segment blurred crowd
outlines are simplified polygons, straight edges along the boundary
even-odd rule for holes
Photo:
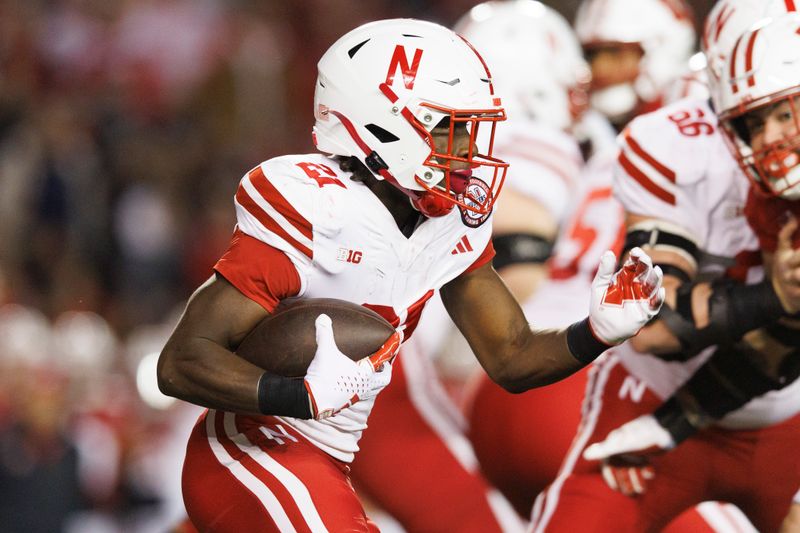
[[[410,15],[450,25],[476,1],[462,0],[279,1],[275,0],[0,0],[0,531],[162,531],[183,516],[178,485],[185,438],[200,408],[166,401],[155,388],[155,356],[176,320],[175,311],[205,277],[227,244],[236,219],[231,200],[241,175],[259,162],[279,154],[314,151],[310,136],[315,65],[322,52],[343,32],[371,19]],[[577,1],[555,5],[569,16]],[[706,2],[696,11],[701,20]]]

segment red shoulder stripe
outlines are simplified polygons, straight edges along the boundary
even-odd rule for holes
[[[624,134],[624,138],[629,147],[633,150],[634,153],[645,161],[671,182],[675,183],[676,179],[675,173],[656,159],[642,148],[635,139],[631,136],[629,128],[626,128]]]
[[[259,165],[249,172],[249,178],[251,182],[256,189],[265,200],[282,215],[299,231],[309,239],[313,239],[312,224],[300,214],[285,198],[271,182],[265,176]]]
[[[624,151],[621,151],[618,157],[618,161],[628,174],[653,195],[665,202],[671,205],[675,205],[676,201],[675,196],[658,185],[651,180],[626,157]]]
[[[304,254],[311,259],[313,258],[313,251],[309,248],[298,241],[293,237],[270,216],[252,199],[240,184],[236,194],[236,200],[241,205],[261,223],[265,228],[279,236],[289,243],[296,249]]]

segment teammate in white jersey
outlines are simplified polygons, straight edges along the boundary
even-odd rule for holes
[[[356,363],[337,350],[328,316],[317,317],[317,351],[302,381],[272,375],[236,356],[233,351],[245,335],[284,299],[326,297],[346,299],[375,309],[396,326],[399,336],[410,337],[426,301],[439,288],[448,311],[489,375],[511,391],[521,391],[560,379],[582,368],[609,347],[635,334],[659,310],[662,300],[661,273],[640,250],[615,274],[613,253],[604,254],[593,288],[590,317],[561,331],[533,332],[517,304],[491,266],[491,211],[507,166],[492,156],[492,134],[488,134],[485,156],[476,145],[480,126],[491,129],[505,116],[485,62],[466,41],[439,25],[404,18],[364,24],[337,40],[320,60],[315,98],[315,143],[322,154],[278,157],[258,165],[243,178],[236,195],[238,225],[228,250],[215,266],[215,274],[195,292],[159,359],[159,385],[165,393],[211,408],[197,423],[188,445],[183,479],[184,497],[191,520],[198,529],[211,531],[374,530],[350,486],[347,471],[376,395],[390,380],[392,351],[388,349]]]
[[[711,110],[695,102],[684,102],[634,121],[624,135],[618,170],[618,194],[629,212],[629,242],[648,241],[657,261],[672,267],[665,271],[668,277],[670,310],[641,337],[615,350],[601,364],[597,383],[588,392],[589,406],[574,446],[559,478],[538,502],[535,530],[564,530],[578,505],[586,519],[601,528],[612,523],[615,530],[657,530],[682,509],[709,497],[735,502],[760,530],[777,530],[800,478],[800,464],[792,451],[799,435],[797,366],[770,363],[787,352],[785,328],[774,329],[785,316],[797,310],[800,275],[787,233],[795,228],[785,225],[775,256],[766,255],[767,281],[758,283],[753,272],[749,285],[703,282],[702,273],[713,274],[713,264],[735,252],[739,264],[728,264],[727,279],[741,277],[762,258],[759,253],[746,253],[755,237],[742,225],[746,188],[725,148]],[[756,87],[745,101],[768,104],[778,98],[768,82],[787,78],[774,72],[776,64],[795,73],[787,87],[791,89],[800,71],[783,60],[799,18],[790,14],[780,23],[765,26],[742,36],[728,61],[731,85]],[[701,432],[667,454],[652,458],[653,469],[638,470],[642,476],[630,476],[634,459],[641,460],[654,451],[670,449],[687,436],[757,395],[789,385],[755,400],[724,418],[718,426]],[[749,153],[768,153],[776,143],[738,123],[738,132],[749,132]],[[751,108],[738,102],[721,106],[723,125],[729,136],[736,119]],[[595,490],[598,499],[589,506],[581,505],[579,494]],[[689,379],[676,396],[657,409],[655,418],[647,413]],[[797,156],[786,151],[782,164],[796,164]],[[610,485],[635,499],[604,488],[603,476]],[[745,79],[735,77],[735,69],[745,66]],[[757,82],[748,83],[747,74],[761,79],[760,95]],[[792,174],[781,169],[781,184]],[[697,365],[711,355],[711,359],[696,372]],[[682,159],[667,159],[668,154],[682,154]],[[720,344],[713,356],[707,346]],[[596,459],[606,459],[602,473]],[[648,139],[648,132],[658,133],[659,139]],[[638,352],[659,353],[661,359]],[[615,430],[626,419],[636,419]]]

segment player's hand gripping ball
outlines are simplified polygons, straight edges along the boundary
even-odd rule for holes
[[[395,328],[376,312],[357,304],[343,300],[322,298],[296,300],[290,303],[281,303],[273,314],[261,321],[242,341],[236,351],[238,355],[268,372],[287,377],[304,377],[309,365],[317,351],[316,329],[315,322],[320,315],[324,314],[331,318],[336,347],[355,362],[376,353],[396,332]]]
[[[391,363],[399,349],[401,337],[394,327],[374,311],[347,301],[332,299],[308,299],[280,305],[276,312],[259,323],[242,342],[235,353],[268,372],[286,377],[303,378],[308,395],[313,418],[320,420],[334,415],[357,402],[375,397],[391,380]]]

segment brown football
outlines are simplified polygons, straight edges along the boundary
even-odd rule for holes
[[[334,337],[339,350],[355,361],[373,354],[395,331],[392,325],[371,309],[344,300],[323,298],[297,300],[287,304],[280,304],[271,315],[262,320],[242,341],[236,351],[238,355],[268,372],[287,377],[303,377],[316,352],[315,320],[323,312],[331,318]]]

